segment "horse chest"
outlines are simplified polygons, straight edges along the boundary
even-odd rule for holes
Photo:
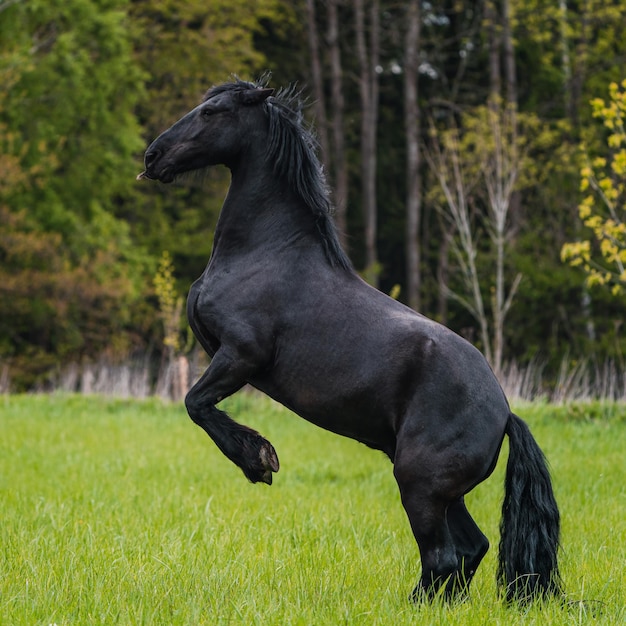
[[[271,332],[266,327],[272,299],[268,289],[264,287],[258,276],[252,276],[248,273],[235,272],[218,268],[214,269],[209,266],[201,278],[192,285],[189,296],[188,310],[190,322],[198,322],[221,342],[223,335],[239,334],[242,328],[253,329],[255,333]]]

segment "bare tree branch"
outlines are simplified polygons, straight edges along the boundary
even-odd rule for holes
[[[455,234],[450,246],[460,273],[467,296],[460,296],[444,286],[448,295],[462,305],[478,321],[483,349],[495,372],[499,374],[503,361],[504,323],[518,289],[522,277],[519,273],[514,279],[507,293],[505,281],[505,248],[512,235],[509,216],[512,197],[521,171],[523,160],[517,145],[515,110],[501,105],[494,101],[485,111],[486,117],[477,116],[474,131],[476,137],[470,154],[462,153],[458,129],[454,127],[442,133],[437,133],[431,123],[431,145],[424,153],[431,170],[437,179],[445,201],[442,213],[445,219],[454,226]],[[480,183],[478,191],[485,197],[487,208],[483,223],[496,256],[490,300],[491,310],[489,319],[481,290],[476,261],[479,249],[478,234],[474,231],[469,199],[469,176],[472,171],[478,172]]]

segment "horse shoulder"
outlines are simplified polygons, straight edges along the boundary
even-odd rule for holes
[[[231,346],[241,352],[253,356],[259,362],[266,363],[271,357],[273,349],[273,328],[275,324],[272,295],[255,276],[248,277],[243,273],[216,266],[209,266],[200,278],[193,283],[189,293],[187,311],[190,324],[196,335],[213,337],[213,341],[203,342],[203,347],[210,353],[205,343]]]

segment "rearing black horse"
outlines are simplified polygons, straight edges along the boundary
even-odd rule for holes
[[[359,278],[339,244],[330,214],[331,208],[313,137],[303,124],[298,97],[293,90],[278,91],[237,79],[210,89],[201,103],[153,141],[145,155],[145,171],[137,177],[171,182],[182,173],[222,163],[232,171],[232,181],[219,218],[210,259],[202,276],[190,288],[187,317],[196,337],[213,360],[184,400],[189,414],[251,481],[270,483],[280,464],[273,446],[257,432],[234,421],[215,405],[249,383],[316,425],[357,440],[388,455],[421,556],[422,576],[412,596],[433,597],[441,587],[446,598],[466,590],[490,543],[467,511],[463,496],[493,472],[505,433],[509,436],[510,451],[506,474],[498,574],[508,600],[522,600],[561,593],[558,568],[559,516],[545,459],[525,423],[512,413],[503,392],[482,354],[461,337],[374,289]]]

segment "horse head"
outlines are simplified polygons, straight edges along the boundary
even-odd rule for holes
[[[185,115],[155,139],[146,151],[144,160],[145,171],[137,176],[138,180],[145,178],[171,183],[177,175],[219,164],[229,165],[236,159],[244,144],[248,133],[265,125],[260,119],[249,120],[251,113],[261,114],[259,106],[273,93],[273,89],[261,87],[242,81],[238,81],[210,89],[207,93],[202,103]],[[244,115],[247,115],[248,123],[244,123]]]

